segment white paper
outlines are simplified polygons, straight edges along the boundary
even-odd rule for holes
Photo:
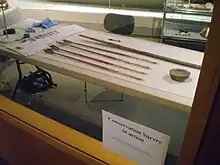
[[[56,26],[55,26],[51,28],[40,32],[32,33],[31,37],[26,39],[20,40],[22,41],[12,43],[7,45],[8,48],[27,56],[32,55],[46,48],[50,45],[52,44],[56,44],[56,42],[65,38],[72,35],[85,31],[86,29],[79,26],[78,25],[62,26],[57,25],[57,29]]]
[[[103,143],[105,147],[117,153],[126,157],[131,160],[135,161],[141,165],[164,165],[165,160],[169,144],[170,136],[164,134],[147,127],[141,125],[128,120],[118,116],[112,114],[103,110],[102,109],[103,125]]]
[[[80,26],[73,24],[75,25],[66,26],[62,28],[56,30],[62,35],[63,38],[65,38],[74,34],[75,34],[85,31],[86,29]]]

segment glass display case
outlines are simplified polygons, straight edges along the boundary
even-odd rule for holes
[[[57,87],[33,96],[29,93],[19,90],[15,101],[37,112],[62,124],[78,131],[101,142],[103,138],[102,136],[103,122],[101,111],[105,110],[113,114],[150,128],[170,136],[171,140],[167,154],[165,165],[176,165],[181,151],[181,147],[190,114],[190,111],[182,111],[166,104],[158,104],[147,99],[141,99],[142,96],[138,97],[120,92],[107,87],[94,84],[74,78],[70,78],[65,76],[68,71],[66,70],[61,73],[55,73],[55,71],[59,72],[59,69],[54,69],[51,67],[53,71],[48,71],[51,75],[55,84],[58,84]],[[205,43],[206,40],[199,36],[199,32],[208,25],[211,18],[211,11],[207,11],[188,9],[183,9],[184,4],[179,5],[177,2],[166,2],[164,8],[164,13],[162,12],[163,0],[154,1],[150,0],[146,1],[125,0],[117,1],[112,0],[106,1],[91,0],[81,1],[74,0],[62,1],[55,0],[53,1],[37,1],[35,0],[31,1],[19,0],[16,5],[20,6],[25,19],[31,19],[31,21],[38,22],[42,19],[49,17],[59,25],[64,24],[76,24],[86,28],[95,30],[106,31],[103,27],[104,16],[108,13],[115,13],[131,15],[135,17],[135,34],[141,35],[145,40],[159,36],[160,24],[162,21],[162,38],[165,43],[165,39],[178,39],[185,42],[191,41],[194,42]],[[35,72],[38,67],[20,62],[21,66],[18,70],[22,71],[24,76],[30,74],[30,70]],[[16,76],[13,68],[9,67],[3,73],[8,76],[14,87]],[[162,80],[172,85],[178,84],[172,81],[168,75],[163,75]],[[199,17],[200,20],[208,18],[204,21],[195,21]],[[10,98],[9,93],[4,93],[5,96]],[[13,8],[13,5],[9,1],[9,6]],[[138,35],[131,35],[128,37],[137,37]],[[13,20],[7,17],[5,21]],[[186,82],[196,82],[190,79]],[[150,37],[146,39],[145,36],[150,34]],[[42,33],[45,29],[39,28]],[[20,25],[19,29],[22,29]]]
[[[211,2],[206,4],[191,3],[191,2],[180,0],[166,0],[164,4],[164,11],[162,24],[161,37],[163,41],[170,44],[174,44],[174,45],[193,49],[201,51],[204,51],[205,49],[206,38],[201,35],[201,33],[204,29],[208,28],[211,21],[212,14],[214,5]]]
[[[165,9],[163,9],[167,12],[175,13],[190,14],[195,15],[208,16],[212,16],[213,8],[213,4],[211,2],[207,3],[205,3],[205,0],[203,4],[199,3],[196,3],[196,0],[193,4],[191,1],[177,0],[166,0],[165,5]]]

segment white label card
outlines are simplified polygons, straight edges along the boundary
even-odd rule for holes
[[[103,127],[103,143],[105,147],[111,150],[116,153],[124,156],[131,160],[135,161],[141,165],[164,165],[165,160],[169,144],[170,136],[164,134],[142,125],[133,122],[118,116],[112,114],[103,110],[102,109]]]

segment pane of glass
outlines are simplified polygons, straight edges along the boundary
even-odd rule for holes
[[[111,27],[116,27],[120,24],[127,24],[123,28],[127,28],[134,32],[119,35],[127,36],[135,41],[134,46],[140,46],[136,43],[147,42],[142,48],[151,50],[154,44],[160,48],[157,43],[153,44],[149,41],[171,45],[204,52],[206,41],[206,36],[211,19],[212,13],[212,7],[201,4],[188,3],[188,1],[178,0],[168,0],[165,2],[162,0],[67,0],[19,0],[15,2],[9,1],[10,10],[14,9],[18,6],[21,8],[24,18],[32,18],[37,22],[47,17],[59,24],[76,24],[88,29],[98,30],[111,35],[112,31],[107,28],[105,23],[106,15],[110,13],[117,14],[106,23]],[[169,147],[165,165],[176,165],[180,155],[181,147],[190,113],[190,110],[181,110],[164,104],[157,104],[158,98],[153,98],[154,102],[147,99],[141,99],[137,97],[133,97],[133,93],[127,94],[120,90],[116,91],[103,87],[106,83],[95,85],[72,78],[67,77],[61,74],[49,71],[51,73],[54,83],[58,84],[58,88],[54,88],[40,94],[34,95],[21,91],[17,92],[16,101],[42,114],[98,140],[102,142],[102,123],[101,108],[114,114],[159,131],[170,136],[171,140]],[[156,77],[162,72],[164,73],[160,81],[154,83],[159,85],[165,82],[165,81],[174,86],[182,83],[173,81],[169,74],[169,67],[158,71],[154,73],[157,68],[152,64],[147,63],[146,65],[154,69],[146,71]],[[199,76],[199,69],[187,67],[177,64],[172,64],[172,68],[176,67],[181,68],[186,68],[196,75],[187,80],[185,83],[196,82]],[[16,75],[13,67],[8,67],[3,73],[13,85],[15,85]],[[34,66],[26,64],[22,66],[23,75],[28,74],[30,70],[37,71]],[[136,56],[143,56],[139,53],[129,52],[117,49],[117,51],[121,51],[126,55],[132,53]],[[112,48],[105,44],[106,48],[98,51],[105,55],[109,53],[104,50]],[[6,22],[10,23],[8,27],[14,24],[9,22],[13,20],[6,13]],[[194,91],[191,95],[183,99],[193,101]],[[178,49],[178,54],[182,52],[193,53],[184,49]],[[1,29],[4,29],[4,22],[2,18],[1,25]],[[112,89],[121,89],[120,85]],[[9,93],[4,92],[5,95],[10,98]],[[167,95],[174,92],[176,91],[168,91]],[[167,62],[161,61],[162,65]],[[91,40],[89,43],[95,44]],[[149,43],[152,47],[147,47]],[[194,85],[192,90],[196,90]],[[161,88],[159,92],[164,92]],[[97,61],[99,56],[96,54]],[[183,96],[179,93],[178,97]],[[43,28],[39,30],[46,31]],[[0,62],[3,57],[0,56]],[[4,41],[1,37],[0,41]],[[166,73],[162,71],[166,69]],[[107,77],[105,81],[109,81]],[[146,94],[145,98],[149,98]],[[126,56],[121,59],[126,59]],[[178,48],[172,47],[176,50]],[[133,61],[131,59],[128,63]]]

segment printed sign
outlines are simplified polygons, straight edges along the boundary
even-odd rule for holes
[[[117,153],[126,157],[131,160],[135,161],[141,165],[164,165],[165,160],[168,148],[170,138],[169,136],[152,129],[133,122],[118,116],[112,114],[103,110],[102,109],[103,125],[103,143],[105,147]]]

